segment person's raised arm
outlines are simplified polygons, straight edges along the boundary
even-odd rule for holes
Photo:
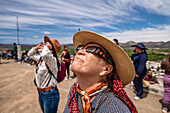
[[[52,49],[52,46],[50,46],[47,44],[46,44],[43,49],[41,55],[44,62],[45,60],[45,62],[52,72],[55,77],[57,78],[57,74],[58,70],[57,60],[53,55],[50,49]]]
[[[40,49],[40,50],[45,46],[42,44],[40,44],[32,48],[31,49],[27,54],[30,59],[32,59],[36,61],[38,61],[40,57],[40,54],[35,53],[38,52],[36,51]]]

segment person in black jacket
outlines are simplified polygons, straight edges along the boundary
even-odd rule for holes
[[[139,100],[139,99],[143,98],[143,79],[147,72],[146,63],[148,59],[148,57],[146,51],[147,49],[143,43],[137,43],[137,45],[133,45],[130,47],[135,47],[135,50],[136,54],[132,56],[134,57],[130,59],[134,60],[133,61],[134,67],[135,67],[136,75],[134,80],[133,81],[136,92],[136,96],[134,98],[135,100]]]

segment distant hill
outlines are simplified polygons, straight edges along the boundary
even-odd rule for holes
[[[141,42],[145,44],[147,48],[163,48],[170,49],[170,41],[165,42],[161,41],[162,42]],[[131,44],[132,45],[137,43],[133,41],[131,41],[124,43],[120,43],[120,47],[125,48],[131,48]],[[0,44],[0,47],[3,48],[8,49],[12,49],[13,48],[13,44]],[[35,45],[31,45],[21,44],[21,47],[25,49],[28,49],[34,46],[37,46]],[[69,48],[73,48],[74,47],[73,44],[67,44]],[[62,44],[61,47],[62,47],[66,44]]]
[[[0,47],[4,49],[13,49],[13,44],[0,44]],[[31,45],[21,44],[21,47],[25,49],[28,49],[36,45]]]
[[[13,44],[0,44],[0,48],[7,49],[13,49]],[[29,49],[35,46],[37,45],[31,44],[33,45],[21,44],[21,47],[25,49]],[[67,44],[69,48],[73,48],[74,47],[73,44]],[[61,47],[64,47],[65,44],[61,44]]]
[[[166,48],[170,49],[170,41],[165,42],[161,41],[162,42],[141,42],[144,43],[147,48]],[[120,46],[123,48],[131,48],[131,45],[133,45],[137,43],[133,41],[130,41],[125,43],[120,43]]]

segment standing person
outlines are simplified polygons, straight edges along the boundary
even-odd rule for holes
[[[147,72],[146,63],[148,59],[147,55],[146,50],[147,49],[143,43],[137,43],[137,45],[133,45],[130,47],[135,47],[135,51],[136,53],[134,57],[133,55],[133,63],[135,68],[136,74],[135,79],[133,81],[135,88],[136,92],[136,96],[134,98],[135,100],[139,100],[139,99],[143,98],[143,79]]]
[[[68,50],[68,46],[66,45],[64,45],[64,49],[60,56],[61,61],[64,63],[66,68],[67,74],[68,77],[65,77],[65,80],[72,79],[70,76],[70,68],[69,70],[71,60],[70,57],[70,52]],[[61,58],[64,57],[64,59]]]
[[[43,113],[56,113],[58,108],[59,98],[59,92],[57,87],[57,83],[58,83],[56,79],[59,68],[59,62],[57,58],[57,53],[60,51],[61,47],[59,43],[56,39],[51,40],[46,36],[45,35],[44,40],[45,44],[40,44],[32,48],[28,53],[29,58],[34,60],[37,61],[37,62],[35,70],[35,84],[36,84],[39,96],[39,103]],[[40,54],[36,54],[37,49],[40,53],[41,52]]]
[[[168,106],[170,103],[170,53],[167,58],[163,59],[163,61],[161,63],[161,68],[164,69],[165,69],[165,73],[163,81],[164,85],[164,91],[163,100],[162,101],[164,105],[163,106],[162,112],[165,113],[169,112],[168,111]]]
[[[76,48],[77,53],[72,64],[71,69],[77,76],[77,82],[71,87],[70,92],[68,96],[68,100],[65,108],[64,113],[95,113],[93,112],[100,113],[137,113],[136,107],[134,106],[132,102],[126,94],[126,93],[123,89],[122,83],[124,86],[132,81],[135,75],[133,64],[128,56],[120,47],[115,44],[109,39],[98,34],[88,31],[79,31],[73,36],[73,40],[74,48]]]
[[[116,44],[119,45],[118,39],[113,39]]]
[[[14,58],[17,63],[18,58],[17,53],[17,47],[16,43],[13,43],[13,48]]]

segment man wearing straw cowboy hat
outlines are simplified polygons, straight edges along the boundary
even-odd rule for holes
[[[61,47],[59,43],[56,39],[51,40],[46,36],[45,35],[44,40],[45,44],[42,43],[32,48],[28,53],[29,58],[33,59],[33,60],[37,61],[37,63],[35,69],[35,84],[37,87],[38,92],[39,96],[39,103],[43,113],[56,113],[57,111],[59,100],[59,92],[57,86],[56,86],[58,82],[57,83],[56,77],[57,79],[57,75],[59,68],[59,62],[57,57],[57,53],[61,50]],[[36,54],[37,50],[41,53],[40,54]]]
[[[112,112],[121,113],[137,113],[136,108],[123,89],[123,84],[124,86],[129,83],[134,79],[135,73],[133,65],[127,54],[118,46],[109,39],[105,37],[95,33],[88,31],[78,31],[73,37],[73,43],[77,53],[71,67],[72,71],[77,75],[77,82],[73,84],[70,90],[68,97],[68,101],[65,108],[64,113],[95,113],[93,112],[100,113],[114,113]]]

